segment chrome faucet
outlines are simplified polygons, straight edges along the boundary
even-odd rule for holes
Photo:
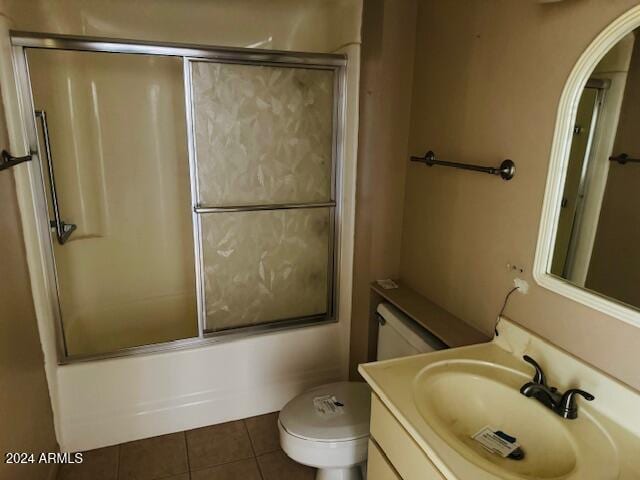
[[[570,389],[563,394],[559,393],[555,387],[548,387],[544,372],[538,363],[532,358],[525,354],[523,359],[534,367],[536,371],[532,381],[527,383],[521,387],[520,392],[527,397],[534,398],[559,415],[566,419],[577,419],[578,409],[576,401],[578,394],[590,402],[595,398],[592,394],[580,389]]]

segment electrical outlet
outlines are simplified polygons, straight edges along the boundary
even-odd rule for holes
[[[514,286],[518,288],[518,290],[516,290],[522,294],[527,294],[529,289],[529,285],[528,282],[520,278],[515,278],[514,281]]]

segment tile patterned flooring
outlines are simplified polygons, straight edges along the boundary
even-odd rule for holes
[[[281,480],[314,480],[315,470],[292,461],[280,449],[276,413],[246,419],[127,443],[85,452],[83,463],[63,465],[56,480]]]

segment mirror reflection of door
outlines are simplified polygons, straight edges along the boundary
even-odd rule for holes
[[[605,56],[594,70],[576,106],[575,128],[572,135],[564,188],[559,211],[554,251],[549,272],[574,284],[640,309],[640,198],[640,73],[640,41],[637,31],[626,36]],[[625,162],[616,161],[623,154],[630,159]]]
[[[579,103],[576,118],[563,195],[556,239],[556,246],[551,270],[554,274],[568,278],[572,256],[570,251],[571,243],[576,241],[573,234],[576,230],[576,225],[581,209],[584,196],[585,180],[590,161],[590,149],[595,128],[601,93],[600,89],[587,86],[584,90]]]

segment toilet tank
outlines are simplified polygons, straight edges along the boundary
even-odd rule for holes
[[[448,348],[444,343],[392,305],[388,303],[380,303],[377,308],[379,326],[377,348],[377,360],[383,360],[419,354]]]

